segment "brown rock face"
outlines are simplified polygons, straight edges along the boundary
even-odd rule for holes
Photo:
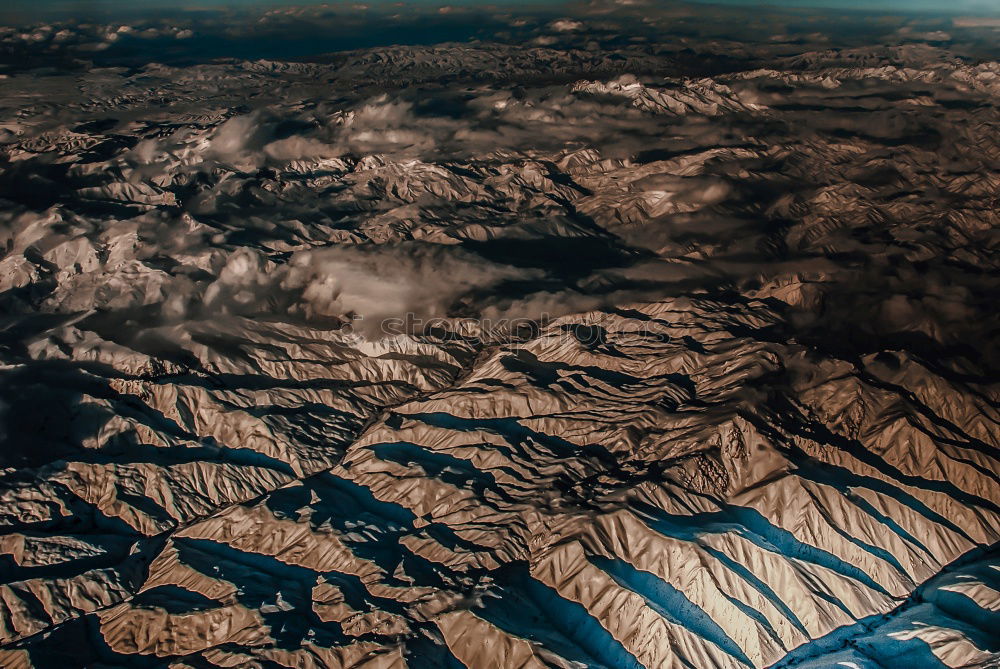
[[[374,48],[309,59],[180,61],[177,50],[120,68],[117,40],[140,39],[139,29],[85,23],[0,29],[0,44],[24,63],[55,62],[48,70],[11,65],[0,88],[0,665],[14,667],[730,668],[735,667],[994,667],[1000,660],[1000,451],[997,208],[1000,189],[1000,67],[990,22],[923,17],[855,23],[843,16],[804,32],[802,16],[623,6],[580,9],[578,17],[489,15],[508,26],[480,42]],[[324,26],[339,9],[302,8],[259,16],[256,31],[299,16]],[[208,15],[190,28],[160,26],[142,39],[198,39],[219,28]]]

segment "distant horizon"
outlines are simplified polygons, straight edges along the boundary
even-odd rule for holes
[[[348,9],[361,6],[378,11],[396,7],[401,11],[451,6],[484,9],[534,8],[565,9],[569,12],[585,5],[571,0],[409,0],[403,3],[396,0],[250,0],[133,0],[123,7],[121,0],[8,0],[0,10],[0,22],[13,18],[30,21],[33,17],[57,20],[99,18],[113,20],[117,16],[131,16],[148,13],[195,13],[225,10],[254,10],[328,5]],[[749,8],[801,9],[917,13],[931,13],[947,15],[977,15],[1000,16],[1000,5],[992,0],[700,0],[676,0],[675,4],[713,4]]]
[[[778,0],[766,3],[755,0],[676,0],[628,4],[605,0],[601,2],[529,0],[457,0],[451,3],[427,0],[406,3],[377,0],[369,2],[298,0],[138,0],[124,5],[120,0],[14,0],[0,9],[0,25],[45,30],[46,25],[75,25],[83,29],[75,39],[50,42],[41,32],[37,37],[47,45],[29,58],[11,42],[3,59],[7,68],[21,69],[41,66],[72,53],[98,67],[133,66],[153,61],[180,66],[226,58],[253,60],[294,60],[341,52],[394,45],[424,45],[475,41],[528,42],[539,39],[548,44],[555,38],[548,26],[562,18],[577,18],[586,23],[618,10],[629,19],[634,38],[656,40],[655,28],[643,22],[644,15],[657,9],[678,10],[703,31],[733,30],[759,14],[784,15],[792,31],[843,30],[867,32],[884,18],[899,23],[928,20],[935,30],[946,30],[955,18],[964,17],[993,24],[1000,14],[975,11],[986,0],[955,0],[949,12],[936,11],[942,0],[915,0],[896,10],[901,0],[884,0],[873,6],[866,0]],[[833,3],[839,7],[832,9],[819,6]],[[448,6],[455,11],[437,11]]]

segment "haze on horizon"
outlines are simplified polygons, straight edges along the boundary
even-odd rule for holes
[[[0,17],[13,16],[28,19],[34,16],[58,16],[62,18],[81,18],[94,15],[110,17],[148,12],[184,12],[226,9],[244,10],[319,5],[348,8],[362,5],[375,10],[394,9],[404,13],[409,9],[421,10],[437,6],[480,8],[498,7],[503,8],[523,7],[574,10],[584,4],[559,0],[452,0],[445,2],[438,0],[369,0],[362,2],[319,0],[134,0],[124,5],[118,0],[8,0],[0,10]],[[991,0],[702,0],[688,0],[688,2],[659,2],[660,7],[667,4],[687,4],[726,5],[753,8],[789,8],[862,11],[925,12],[948,14],[972,14],[995,15],[1000,14],[1000,4]]]

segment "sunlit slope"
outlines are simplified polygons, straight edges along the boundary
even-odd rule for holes
[[[339,55],[327,64],[252,62],[18,76],[1,80],[3,220],[0,267],[0,405],[3,413],[1,663],[5,666],[518,667],[767,667],[801,646],[807,661],[984,667],[996,661],[994,551],[920,586],[965,554],[997,544],[1000,527],[995,289],[999,68],[923,44],[848,50],[816,48],[710,76],[685,73],[676,53],[631,47],[590,50],[482,45],[390,48]],[[386,318],[411,323],[401,335],[382,331]]]

